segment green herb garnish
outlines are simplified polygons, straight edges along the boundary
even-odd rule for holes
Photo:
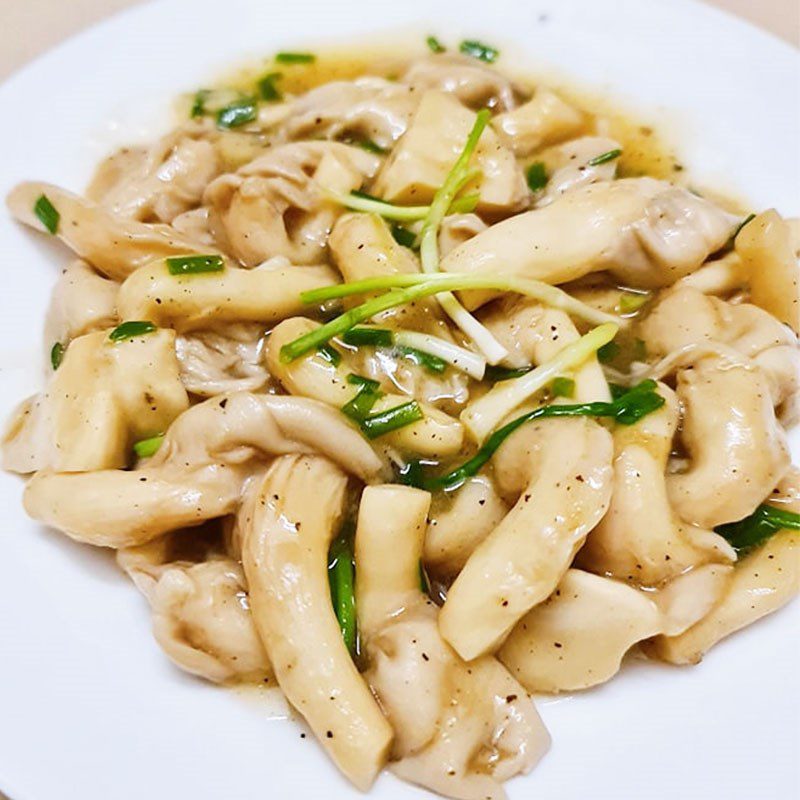
[[[550,383],[550,388],[551,394],[555,397],[571,398],[574,396],[575,386],[575,381],[572,379],[564,377],[557,377]]]
[[[392,333],[389,329],[366,327],[354,327],[344,333],[341,340],[346,344],[354,346],[367,346],[384,347],[391,346],[395,340]]]
[[[395,351],[404,358],[434,374],[440,374],[445,371],[447,364],[443,359],[415,348],[396,344]]]
[[[396,223],[391,226],[391,233],[396,242],[402,246],[415,250],[417,237],[413,232]]]
[[[499,382],[517,378],[522,376],[533,370],[534,366],[528,366],[512,368],[495,365],[488,365],[486,368],[484,378],[492,382]]]
[[[443,490],[450,491],[459,488],[469,478],[475,475],[490,459],[505,440],[520,427],[530,421],[541,418],[568,416],[609,417],[619,424],[630,425],[661,407],[665,401],[656,391],[656,381],[646,380],[619,395],[611,402],[591,402],[578,404],[550,405],[544,406],[522,415],[493,432],[474,456],[459,467],[444,475],[427,479],[419,464],[404,467],[400,474],[404,483],[431,491]]]
[[[60,218],[60,214],[46,195],[42,193],[35,202],[33,209],[35,215],[51,235],[55,235],[58,229]]]
[[[262,77],[257,83],[260,98],[267,102],[275,102],[283,99],[283,95],[276,85],[277,81],[283,76],[278,72],[271,72]]]
[[[58,369],[63,360],[66,347],[60,342],[55,342],[52,347],[50,353],[50,359],[51,365],[54,371]]]
[[[117,342],[148,334],[157,330],[157,326],[153,323],[149,321],[126,321],[119,325],[110,332],[108,338],[112,341]]]
[[[193,256],[181,256],[169,257],[165,259],[169,274],[176,276],[215,272],[224,271],[224,260],[222,256],[218,255],[195,255]]]
[[[611,341],[598,349],[597,354],[598,360],[602,363],[610,363],[619,355],[621,348],[616,342]]]
[[[767,504],[760,504],[751,515],[739,521],[718,526],[714,530],[724,537],[734,548],[740,556],[745,554],[764,543],[775,534],[782,530],[800,530],[800,514],[777,508]]]
[[[328,572],[332,606],[341,630],[344,642],[352,658],[358,656],[358,636],[355,595],[355,565],[352,542],[352,525],[346,525],[329,549]]]
[[[424,594],[428,594],[430,587],[430,583],[423,564],[422,560],[420,558],[419,563],[419,581],[420,591]]]
[[[257,118],[257,106],[255,101],[251,98],[243,98],[227,105],[218,111],[216,117],[217,126],[223,129],[229,129],[239,127],[253,121]]]
[[[619,313],[624,315],[634,313],[647,303],[651,296],[650,292],[638,292],[624,291],[620,296],[617,306]]]
[[[432,35],[428,35],[426,39],[426,43],[431,52],[437,54],[445,52],[446,50],[445,46],[438,40],[438,38]]]
[[[465,40],[460,43],[459,48],[461,53],[488,63],[493,63],[498,58],[500,54],[499,50],[491,46],[476,40]]]
[[[275,55],[275,60],[277,63],[288,64],[305,64],[315,62],[316,56],[310,53],[284,52],[280,52]]]
[[[319,345],[316,349],[318,354],[321,358],[335,367],[337,367],[341,362],[341,353],[328,343]]]
[[[378,382],[351,374],[347,379],[349,383],[360,386],[355,396],[340,409],[347,416],[360,424],[368,417],[375,404],[383,395]]]
[[[544,188],[547,184],[549,180],[544,162],[538,161],[531,164],[526,171],[526,175],[527,183],[532,192],[536,192]]]
[[[133,445],[134,453],[140,458],[151,457],[159,450],[164,439],[164,434],[158,434],[158,435],[138,441]]]
[[[197,118],[203,116],[206,112],[205,104],[210,94],[210,90],[204,89],[196,91],[190,111],[190,118]]]
[[[353,385],[369,388],[373,390],[378,390],[380,385],[378,381],[358,375],[354,373],[349,373],[346,378],[347,382]]]
[[[356,141],[357,146],[368,152],[378,155],[385,155],[388,151],[388,149],[382,147],[372,140],[370,139],[364,139]]]
[[[367,417],[362,420],[360,426],[363,433],[370,439],[374,439],[407,426],[423,418],[423,413],[417,401],[413,400]]]
[[[616,159],[622,154],[622,149],[614,149],[594,157],[587,162],[587,166],[598,166]]]

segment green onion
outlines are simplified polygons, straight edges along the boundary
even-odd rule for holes
[[[754,213],[750,213],[735,229],[732,235],[732,240],[735,240],[738,235],[745,226],[754,219],[756,215]]]
[[[397,345],[395,349],[398,354],[430,372],[436,374],[440,374],[445,371],[447,364],[443,359],[415,348],[401,345]]]
[[[112,341],[117,342],[129,339],[134,337],[151,333],[157,330],[157,326],[153,323],[149,321],[127,321],[122,323],[111,331],[108,338]]]
[[[204,89],[196,91],[190,111],[190,118],[197,118],[203,116],[206,112],[205,104],[210,94],[210,90]]]
[[[158,435],[138,441],[133,445],[134,453],[140,458],[151,457],[159,450],[164,439],[164,434],[158,434]]]
[[[348,376],[348,382],[353,383],[350,379],[351,377],[359,379],[359,388],[355,396],[341,408],[342,412],[347,416],[361,424],[369,415],[376,402],[383,396],[383,392],[379,388],[379,384],[375,381],[357,376]]]
[[[165,259],[169,274],[176,276],[214,272],[218,272],[224,270],[224,260],[222,256],[216,255],[195,255],[191,256],[169,257]]]
[[[277,63],[290,64],[298,64],[313,63],[316,59],[316,55],[309,53],[285,52],[280,52],[275,55],[275,60]]]
[[[620,296],[617,307],[620,314],[630,314],[634,313],[647,303],[651,296],[649,292],[638,292],[624,291]]]
[[[364,434],[371,440],[407,426],[423,418],[423,413],[417,401],[413,400],[382,412],[369,416],[362,420],[361,427]]]
[[[597,166],[609,162],[618,158],[622,153],[622,149],[614,149],[594,157],[587,162],[587,166]]]
[[[253,121],[257,118],[257,107],[255,101],[250,98],[243,98],[229,104],[217,112],[216,119],[218,127],[228,129],[238,127]]]
[[[601,347],[597,352],[597,357],[600,362],[606,364],[611,362],[619,355],[621,348],[616,342],[611,341]]]
[[[483,380],[486,368],[486,361],[480,354],[449,341],[432,335],[415,331],[399,330],[394,332],[394,340],[396,345],[413,349],[452,366],[477,380]],[[433,371],[438,371],[437,367],[433,366]]]
[[[574,396],[575,386],[575,381],[572,379],[564,377],[557,377],[550,383],[550,388],[551,394],[555,397],[560,397],[571,398]]]
[[[410,222],[424,219],[429,212],[431,206],[401,206],[392,204],[375,197],[367,193],[355,190],[347,194],[342,194],[326,188],[322,186],[322,191],[327,197],[351,210],[377,214],[389,220]],[[448,210],[449,214],[462,213],[468,213],[474,210],[479,198],[477,194],[470,194],[453,200]]]
[[[388,329],[365,327],[355,327],[344,333],[342,340],[345,344],[356,346],[369,346],[382,347],[391,346],[394,342],[394,338],[392,332]]]
[[[316,348],[318,354],[327,362],[336,367],[341,363],[341,353],[329,344],[322,344]]]
[[[469,431],[475,441],[482,442],[509,413],[550,384],[554,378],[578,367],[595,354],[599,348],[614,337],[618,329],[615,324],[607,323],[593,329],[575,341],[565,346],[553,357],[522,377],[496,385],[486,394],[469,405],[460,415],[461,422]]]
[[[495,365],[486,366],[485,374],[485,378],[492,382],[500,382],[520,377],[533,370],[534,366],[528,366],[512,368]]]
[[[459,49],[461,53],[488,63],[493,63],[499,56],[499,50],[491,46],[476,40],[465,40],[460,43]]]
[[[368,152],[379,155],[383,155],[387,153],[388,149],[382,147],[372,140],[370,138],[356,141],[357,146]]]
[[[65,352],[65,346],[60,342],[55,342],[52,347],[50,353],[50,360],[53,370],[57,370],[62,362]]]
[[[402,226],[395,223],[391,227],[391,233],[396,242],[402,246],[414,249],[416,245],[417,236],[413,232]]]
[[[490,459],[505,440],[521,426],[532,420],[549,417],[576,416],[603,417],[611,418],[619,424],[630,425],[663,406],[665,401],[656,391],[656,381],[647,380],[626,391],[611,402],[594,402],[564,405],[555,404],[544,406],[522,415],[495,431],[473,457],[457,468],[441,476],[426,479],[420,463],[412,462],[401,470],[401,478],[406,484],[432,491],[442,490],[449,491],[459,488],[469,478],[475,475]]]
[[[260,98],[265,101],[270,102],[279,101],[283,99],[283,95],[277,87],[276,83],[283,75],[278,72],[271,72],[261,78],[257,84]]]
[[[419,563],[419,582],[420,590],[423,594],[427,594],[429,592],[430,584],[422,561],[420,558]]]
[[[283,346],[280,357],[284,363],[290,362],[324,342],[349,330],[359,323],[383,311],[444,291],[455,291],[473,289],[492,289],[516,292],[533,298],[594,323],[619,322],[618,318],[597,310],[573,298],[562,290],[535,280],[516,278],[512,276],[470,275],[455,273],[439,273],[431,274],[407,273],[380,277],[326,287],[301,293],[301,300],[307,304],[316,305],[332,299],[389,288],[393,290],[349,310],[318,328]]]
[[[353,385],[369,388],[373,390],[378,390],[380,386],[379,381],[364,377],[354,373],[349,373],[346,378],[347,382]]]
[[[33,209],[35,215],[51,235],[55,235],[58,229],[60,218],[60,214],[46,195],[42,193],[35,202]]]
[[[438,54],[446,51],[445,47],[438,39],[438,38],[432,35],[428,35],[426,39],[426,43],[431,52]]]
[[[545,164],[541,160],[531,164],[526,171],[526,175],[527,183],[532,192],[536,192],[544,188],[547,184],[549,179],[547,175]]]
[[[767,504],[762,504],[749,516],[739,521],[718,526],[714,529],[721,535],[742,555],[761,545],[778,532],[782,530],[800,530],[800,514],[777,508]]]
[[[332,606],[341,630],[344,642],[352,658],[358,656],[358,637],[355,592],[355,565],[352,544],[352,526],[347,525],[333,542],[329,550],[328,569]]]

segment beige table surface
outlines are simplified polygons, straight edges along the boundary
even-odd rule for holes
[[[148,0],[0,0],[0,80],[31,59],[74,33],[122,9],[139,4]],[[743,17],[800,48],[800,0],[706,0],[712,4]]]

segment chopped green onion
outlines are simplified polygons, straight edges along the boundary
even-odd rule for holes
[[[358,636],[355,593],[355,564],[352,546],[352,527],[348,524],[333,542],[329,550],[328,569],[332,606],[341,630],[344,642],[352,658],[358,656]]]
[[[439,360],[444,364],[448,364],[477,380],[482,380],[486,370],[486,361],[480,354],[449,341],[432,335],[414,331],[399,330],[394,332],[394,340],[397,345],[408,347]],[[435,366],[432,371],[438,371]]]
[[[407,426],[423,418],[423,413],[416,400],[411,401],[367,417],[361,421],[361,429],[368,439],[374,439]]]
[[[785,510],[766,504],[760,504],[751,515],[739,521],[718,526],[714,529],[721,535],[742,555],[763,544],[776,533],[782,530],[800,530],[800,514]]]
[[[476,40],[465,40],[460,43],[459,49],[461,53],[488,63],[493,63],[499,56],[499,50],[491,46]]]
[[[383,155],[389,152],[387,148],[382,147],[372,140],[370,139],[364,139],[356,142],[357,146],[368,152],[378,155]]]
[[[495,431],[475,455],[459,467],[439,477],[426,478],[419,462],[411,462],[401,470],[401,478],[404,483],[431,491],[443,490],[448,491],[457,489],[469,478],[475,475],[490,459],[505,440],[521,426],[532,420],[549,417],[574,416],[606,417],[612,419],[619,424],[630,425],[663,406],[665,401],[656,391],[656,381],[646,380],[620,395],[611,402],[591,402],[578,404],[562,405],[555,404],[544,406],[522,415]]]
[[[611,362],[619,355],[621,348],[615,341],[610,341],[597,350],[597,357],[600,362],[606,364]]]
[[[210,94],[210,90],[204,89],[196,91],[190,111],[190,118],[197,118],[203,116],[206,112],[205,104]]]
[[[286,64],[302,64],[315,62],[316,56],[310,53],[284,52],[278,52],[275,57],[275,62]]]
[[[158,434],[158,435],[138,441],[133,445],[134,453],[140,458],[152,457],[160,448],[164,439],[164,434]]]
[[[58,229],[60,218],[60,214],[46,195],[42,193],[35,202],[33,209],[35,215],[51,235],[55,235]]]
[[[379,277],[326,287],[301,293],[301,300],[307,304],[316,305],[332,299],[384,289],[393,290],[349,310],[318,328],[282,347],[281,359],[285,364],[313,349],[319,344],[346,332],[359,323],[381,312],[446,290],[491,289],[516,292],[539,300],[552,307],[557,308],[596,324],[613,321],[619,323],[619,319],[578,301],[562,290],[538,281],[510,276],[474,275],[454,273],[437,273],[431,274],[407,273]]]
[[[492,382],[500,382],[520,377],[533,370],[534,366],[528,366],[512,368],[495,365],[491,365],[486,367],[484,378]]]
[[[419,561],[419,582],[420,590],[423,594],[427,594],[429,591],[430,585],[423,563],[421,558]]]
[[[224,260],[222,256],[216,255],[196,255],[192,256],[183,256],[169,257],[165,259],[169,274],[176,276],[214,272],[218,272],[224,270]]]
[[[745,226],[754,219],[756,215],[754,213],[750,213],[735,229],[731,237],[734,241],[738,235]]]
[[[326,188],[322,186],[322,191],[327,197],[351,210],[377,214],[389,220],[410,222],[424,219],[429,212],[430,206],[401,206],[392,204],[375,197],[367,193],[356,190],[345,195]],[[454,199],[447,211],[451,214],[472,212],[477,205],[478,195],[471,194]]]
[[[437,54],[445,52],[446,50],[445,46],[438,40],[438,38],[432,35],[428,35],[426,39],[426,43],[431,52]]]
[[[402,246],[414,249],[416,245],[417,237],[413,232],[402,226],[395,223],[391,227],[391,233],[396,242]]]
[[[634,313],[647,303],[651,296],[650,292],[640,292],[624,291],[620,296],[617,307],[620,314],[630,314]]]
[[[395,349],[401,356],[424,368],[429,372],[436,374],[440,374],[444,372],[447,366],[446,362],[434,355],[419,350],[415,348],[401,345],[397,345]]]
[[[622,154],[622,149],[614,149],[594,157],[587,162],[587,166],[598,166],[616,159]]]
[[[259,91],[259,95],[262,100],[269,102],[279,101],[283,99],[283,95],[276,85],[277,81],[283,76],[278,72],[271,72],[264,76],[258,81],[257,86]]]
[[[349,373],[346,378],[347,382],[353,385],[369,388],[374,390],[378,390],[380,386],[379,381],[364,377],[354,373]]]
[[[478,174],[468,167],[491,115],[487,108],[478,112],[463,149],[441,186],[435,194],[423,223],[420,235],[420,259],[423,273],[436,273],[439,269],[438,236],[440,225],[459,192]],[[437,300],[444,311],[455,323],[476,345],[490,363],[497,363],[507,355],[507,351],[483,325],[465,309],[449,290],[436,295]]]
[[[478,442],[482,442],[507,415],[535,394],[549,385],[554,378],[581,365],[595,354],[599,348],[614,337],[618,329],[615,324],[607,323],[594,329],[562,349],[553,357],[522,377],[496,385],[486,394],[469,405],[460,415],[460,419],[472,436]]]
[[[345,344],[356,346],[369,346],[382,347],[391,346],[394,342],[393,332],[387,329],[366,327],[354,327],[344,333],[342,340]]]
[[[257,107],[255,101],[250,98],[242,98],[226,106],[218,111],[216,117],[217,124],[219,128],[228,129],[238,127],[253,121],[257,118]]]
[[[62,362],[65,352],[65,346],[60,342],[55,342],[52,347],[50,353],[50,359],[51,365],[54,371],[57,370]]]
[[[549,179],[547,175],[545,164],[541,160],[531,164],[526,171],[526,177],[529,188],[534,192],[541,190],[547,185]]]
[[[367,379],[361,379],[363,382],[354,397],[344,405],[341,409],[345,415],[359,423],[363,422],[369,415],[377,401],[383,396],[383,392],[379,388],[379,383]]]
[[[126,321],[119,325],[110,332],[108,338],[112,341],[117,342],[129,339],[134,337],[151,333],[157,330],[157,326],[153,323],[149,321]]]
[[[575,388],[575,381],[572,379],[564,377],[557,377],[550,383],[550,391],[554,397],[560,397],[571,398],[574,396]]]
[[[341,363],[341,355],[338,350],[337,350],[329,344],[322,344],[316,348],[319,355],[327,362],[336,367]]]

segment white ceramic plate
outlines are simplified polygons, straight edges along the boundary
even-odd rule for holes
[[[559,73],[624,99],[677,138],[682,159],[699,181],[743,192],[757,209],[772,204],[788,215],[800,212],[797,102],[800,77],[797,52],[766,35],[707,7],[682,0],[596,2],[592,0],[478,0],[375,2],[316,0],[164,0],[119,16],[59,47],[0,87],[0,193],[22,178],[45,179],[80,191],[97,160],[114,144],[158,133],[175,93],[193,89],[244,57],[402,27],[455,40],[469,34],[502,45],[506,64]],[[277,707],[204,684],[175,670],[152,640],[145,603],[107,555],[29,523],[20,507],[21,482],[2,474],[0,496],[5,519],[0,537],[0,786],[14,800],[244,800],[357,797],[297,723],[269,720]],[[635,662],[611,683],[588,693],[538,704],[553,737],[553,749],[531,776],[510,783],[510,797],[548,799],[705,798],[786,800],[798,796],[798,609],[795,605],[720,644],[699,667],[684,670]],[[49,290],[67,251],[18,227],[0,213],[0,252],[3,261],[0,324],[0,412],[4,418],[22,396],[38,388],[43,350],[40,333]],[[384,774],[373,791],[376,800],[396,800],[426,795]]]

